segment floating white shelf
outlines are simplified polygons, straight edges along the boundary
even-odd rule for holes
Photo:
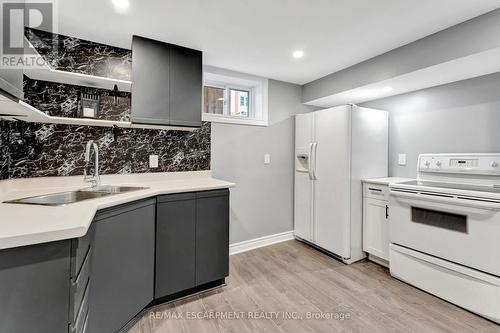
[[[97,119],[61,117],[50,116],[45,113],[22,101],[16,102],[0,95],[0,118],[12,121],[19,120],[34,123],[41,123],[62,124],[88,126],[110,127],[117,126],[121,128],[130,128],[153,129],[168,130],[191,131],[197,128],[184,127],[152,125],[134,124],[130,122],[120,121],[113,121]]]
[[[98,76],[84,74],[58,70],[54,69],[47,65],[44,59],[40,54],[36,53],[35,56],[36,59],[35,64],[46,64],[44,65],[25,69],[24,74],[32,79],[47,81],[51,82],[60,83],[98,88],[104,89],[113,90],[115,85],[117,86],[119,91],[130,92],[132,81],[115,79]],[[32,50],[37,51],[27,39],[26,40]]]

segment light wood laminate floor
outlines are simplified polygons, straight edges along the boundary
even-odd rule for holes
[[[200,332],[396,332],[500,332],[500,326],[390,277],[388,270],[376,264],[367,261],[346,265],[300,242],[293,240],[235,255],[230,257],[230,276],[226,280],[227,286],[171,303],[160,305],[148,310],[128,333]],[[326,315],[330,318],[307,319],[308,313],[315,316]],[[231,315],[235,317],[239,315],[241,319],[230,319]],[[166,318],[178,315],[183,318]],[[341,315],[348,319],[340,320]]]

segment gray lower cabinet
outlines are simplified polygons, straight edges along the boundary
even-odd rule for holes
[[[191,288],[195,286],[195,241],[196,219],[196,197],[195,193],[186,193],[184,194],[176,194],[159,197],[157,207],[156,242],[156,264],[155,287],[155,298],[160,298],[164,296],[169,295]]]
[[[118,331],[153,300],[155,237],[155,199],[148,199],[104,210],[98,212],[94,220],[95,232],[92,249],[91,274],[91,284],[89,302],[89,310],[87,328],[87,333],[112,333]]]
[[[85,236],[75,239],[71,239],[70,268],[69,312],[69,333],[84,333],[84,328],[87,322],[89,306],[89,297],[91,285],[91,270],[92,251],[95,228],[95,224],[91,224]]]
[[[228,276],[229,270],[229,189],[198,192],[160,196],[158,200],[157,213],[155,295],[156,299],[168,296],[223,279]]]
[[[196,226],[196,285],[200,285],[224,278],[229,275],[229,189],[201,192],[197,193],[197,202],[196,213],[197,217]]]
[[[69,300],[68,293],[70,282],[70,240],[61,241],[2,250],[0,252],[0,332],[30,333],[34,332],[43,333],[68,332],[68,312]]]
[[[0,250],[0,332],[29,333],[33,332],[48,333],[68,332],[73,333],[114,333],[118,331],[153,301],[169,296],[173,298],[181,294],[200,290],[220,283],[229,274],[229,189],[166,195],[134,202],[98,211],[86,235],[81,238]]]

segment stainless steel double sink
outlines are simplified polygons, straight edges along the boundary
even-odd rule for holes
[[[6,203],[35,205],[52,206],[61,206],[86,200],[92,199],[134,191],[146,189],[148,187],[118,186],[104,185],[101,186],[86,188],[74,191],[61,192],[37,196],[27,197],[3,202]]]

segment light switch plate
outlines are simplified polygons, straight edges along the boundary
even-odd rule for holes
[[[149,158],[149,167],[152,168],[158,168],[158,155],[150,155]]]
[[[401,166],[405,166],[407,163],[407,159],[406,154],[398,154],[398,164]]]
[[[265,165],[269,165],[271,162],[271,158],[270,154],[266,153],[264,156],[264,163]]]

